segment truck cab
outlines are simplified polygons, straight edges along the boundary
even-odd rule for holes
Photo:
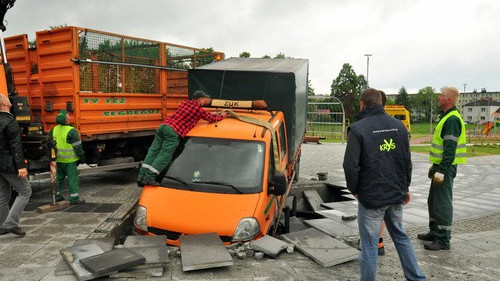
[[[402,105],[386,105],[384,108],[386,112],[386,113],[399,120],[404,124],[408,131],[409,137],[411,132],[410,117],[409,111]]]
[[[285,116],[281,111],[269,111],[264,109],[244,108],[233,108],[231,117],[215,123],[200,120],[181,142],[170,165],[161,181],[161,186],[144,186],[139,202],[134,225],[135,232],[145,235],[167,235],[167,244],[179,245],[181,235],[216,232],[223,242],[227,244],[255,239],[271,232],[278,214],[278,204],[287,187],[287,182],[291,175],[287,168],[289,160]],[[265,126],[242,121],[244,119],[267,123]],[[226,101],[222,103],[234,105],[241,101]]]

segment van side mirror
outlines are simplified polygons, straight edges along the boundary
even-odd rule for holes
[[[285,174],[283,173],[277,173],[275,174],[274,174],[269,182],[268,187],[268,192],[269,194],[273,194],[277,196],[281,196],[282,195],[286,192],[287,184],[287,179]]]

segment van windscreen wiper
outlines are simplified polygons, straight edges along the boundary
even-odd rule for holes
[[[201,182],[196,182],[198,183],[209,184],[225,186],[229,186],[230,187],[234,190],[241,194],[243,194],[243,192],[235,186],[229,183],[224,182],[220,181],[199,181]]]
[[[190,190],[192,191],[193,189],[186,181],[178,177],[170,176],[165,176],[165,178],[173,180],[177,182],[179,182],[183,184],[185,186]]]

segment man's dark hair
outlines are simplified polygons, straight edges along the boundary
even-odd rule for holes
[[[368,88],[368,89],[363,90],[361,94],[361,101],[366,105],[364,106],[377,105],[382,105],[382,96],[379,90],[377,90],[372,88]]]
[[[381,94],[382,106],[385,106],[387,101],[387,98],[385,92],[384,92],[381,90],[379,90],[380,94]]]

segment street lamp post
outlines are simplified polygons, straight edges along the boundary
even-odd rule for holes
[[[367,83],[366,86],[368,89],[369,83],[369,58],[373,55],[371,54],[365,54],[364,56],[368,57],[367,58],[367,64],[366,79]]]

